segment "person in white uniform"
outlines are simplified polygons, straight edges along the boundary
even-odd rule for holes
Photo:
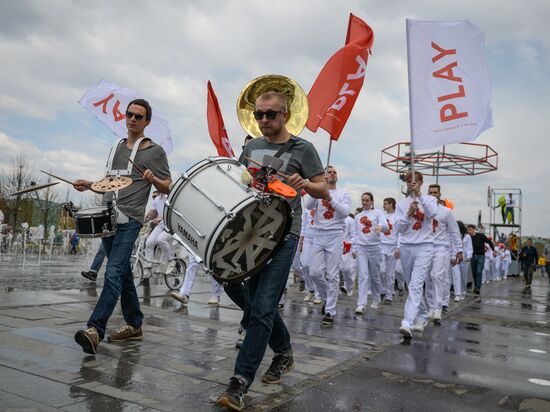
[[[316,289],[325,303],[323,307],[324,317],[321,324],[328,326],[333,324],[339,292],[339,269],[344,235],[345,219],[350,212],[351,202],[349,194],[336,187],[338,179],[336,169],[330,165],[326,171],[325,178],[330,194],[328,199],[315,199],[308,195],[305,199],[305,204],[308,209],[315,210],[313,221],[312,236],[313,240],[311,252],[310,267],[310,274]]]
[[[148,211],[147,215],[151,217],[156,225],[147,238],[145,247],[145,251],[143,283],[147,285],[148,281],[152,274],[152,263],[154,260],[154,251],[157,244],[160,248],[162,253],[162,260],[166,262],[173,257],[173,253],[171,244],[172,236],[164,230],[163,214],[164,210],[164,205],[167,195],[163,194],[158,194],[152,202],[152,209]],[[170,261],[171,266],[166,268],[166,272],[170,272],[173,268],[175,261]]]
[[[396,200],[390,197],[383,200],[383,207],[388,227],[388,229],[382,232],[381,239],[382,262],[381,267],[382,293],[385,294],[384,303],[391,304],[393,300],[393,294],[396,275],[396,261],[399,257],[398,236],[395,226],[395,212]],[[398,286],[401,293],[403,289],[402,279],[400,283],[398,280]]]
[[[422,331],[426,325],[427,313],[425,300],[423,291],[424,283],[429,272],[433,255],[433,239],[432,220],[437,212],[437,202],[433,196],[421,194],[421,186],[424,178],[420,172],[414,172],[414,179],[412,172],[408,172],[405,179],[407,183],[408,191],[407,197],[399,201],[396,208],[395,226],[399,234],[400,254],[403,270],[403,274],[408,286],[409,293],[405,304],[404,315],[399,332],[406,338],[411,338],[413,329]]]
[[[471,266],[470,261],[473,255],[473,248],[471,239],[463,222],[457,220],[457,222],[461,236],[463,251],[463,259],[459,265],[455,265],[452,270],[453,276],[453,283],[455,298],[454,297],[455,303],[466,298],[468,276],[471,270]]]
[[[502,280],[506,280],[508,276],[509,266],[512,260],[510,251],[508,250],[504,244],[501,244],[500,252],[501,258],[501,272],[500,270]]]
[[[352,252],[352,239],[355,222],[353,214],[349,214],[345,220],[345,224],[343,248],[343,252],[341,260],[341,266],[340,268],[343,280],[343,284],[340,288],[341,292],[347,296],[352,296],[357,270],[357,264]]]
[[[379,209],[374,209],[374,199],[372,193],[366,192],[362,194],[361,199],[363,210],[355,216],[355,224],[352,242],[352,250],[357,260],[359,273],[357,306],[355,310],[355,314],[363,314],[367,303],[368,284],[370,287],[372,299],[371,308],[376,309],[380,306],[381,294],[387,288],[383,288],[380,279],[380,266],[382,258],[381,233],[389,229],[388,223],[385,214]]]
[[[492,278],[493,268],[493,260],[494,256],[493,255],[493,251],[486,242],[484,245],[485,254],[484,267],[482,275],[482,282],[483,284],[488,283],[489,278]]]
[[[431,184],[428,189],[428,194],[435,197],[438,202],[436,215],[432,221],[432,229],[434,234],[433,253],[431,268],[426,279],[426,298],[429,310],[428,317],[436,323],[441,321],[442,310],[445,291],[449,289],[449,273],[452,265],[459,263],[463,258],[463,249],[459,229],[453,214],[451,210],[440,200],[441,196],[441,187],[437,184]]]
[[[302,269],[302,273],[304,280],[307,292],[304,298],[304,302],[308,302],[312,301],[314,304],[318,304],[322,303],[322,299],[316,289],[310,274],[310,266],[312,246],[313,239],[312,235],[312,231],[314,223],[314,218],[315,210],[310,210],[303,204],[301,234],[298,247],[301,251],[300,261]]]

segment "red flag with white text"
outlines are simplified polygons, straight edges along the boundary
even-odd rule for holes
[[[369,53],[374,41],[374,32],[367,23],[350,13],[346,42],[345,46],[336,52],[325,65],[318,76],[308,95],[310,114],[306,126],[315,133],[320,126],[330,134],[332,140],[338,140],[343,129],[350,115],[364,82]]]
[[[234,153],[228,138],[218,101],[213,89],[210,81],[208,81],[207,88],[208,88],[207,107],[207,118],[209,134],[217,150],[219,156],[229,157],[230,158],[235,157]]]

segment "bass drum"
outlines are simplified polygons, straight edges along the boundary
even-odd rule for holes
[[[258,273],[282,243],[289,231],[292,220],[291,208],[287,201],[282,197],[265,193],[260,193],[243,183],[243,173],[247,173],[245,167],[235,160],[223,157],[210,157],[194,165],[174,184],[166,203],[164,211],[164,220],[167,230],[206,267],[217,281],[224,283],[238,283]]]

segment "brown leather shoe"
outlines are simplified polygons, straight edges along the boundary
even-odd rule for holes
[[[117,342],[129,340],[142,340],[143,338],[142,327],[135,328],[128,324],[121,327],[117,332],[113,333],[108,336],[108,342]]]
[[[75,341],[82,347],[84,352],[90,354],[96,354],[100,339],[97,331],[95,327],[91,327],[84,330],[78,330],[75,335]]]

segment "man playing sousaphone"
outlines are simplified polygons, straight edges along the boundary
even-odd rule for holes
[[[107,340],[114,342],[129,340],[141,340],[143,336],[141,326],[143,318],[130,267],[130,259],[133,246],[143,223],[145,211],[150,189],[152,184],[160,193],[167,193],[172,182],[166,154],[161,146],[157,145],[144,136],[144,130],[151,122],[152,110],[148,102],[142,99],[136,99],[129,103],[126,113],[126,124],[129,136],[113,148],[107,164],[107,174],[112,175],[119,173],[131,175],[132,184],[118,192],[116,203],[119,214],[117,232],[112,236],[103,238],[102,243],[108,260],[103,289],[92,314],[87,323],[87,329],[76,331],[75,340],[83,349],[85,353],[95,354],[100,341],[104,338],[108,321],[120,297],[123,316],[126,324],[116,332],[109,335]],[[80,191],[91,189],[93,181],[79,179],[74,182],[74,187]],[[129,157],[142,169],[142,173],[128,162]],[[111,194],[107,193],[104,198]]]
[[[233,301],[241,307],[248,305],[248,319],[244,320],[247,331],[236,361],[233,375],[226,390],[218,397],[217,404],[235,410],[241,410],[244,406],[244,396],[252,382],[269,344],[274,353],[271,365],[262,377],[262,382],[275,384],[280,382],[282,374],[292,369],[294,364],[289,333],[277,309],[277,305],[286,285],[290,268],[299,238],[301,223],[301,204],[299,195],[290,201],[294,214],[289,234],[271,260],[260,272],[243,285],[226,285],[226,291]],[[279,171],[289,176],[286,183],[298,191],[304,190],[315,198],[328,198],[329,194],[324,178],[324,169],[314,146],[309,142],[292,135],[285,124],[289,117],[287,102],[284,96],[276,92],[267,92],[260,95],[255,102],[254,117],[263,136],[252,140],[245,146],[239,161],[248,167],[248,159],[258,162],[262,162],[264,155],[275,155],[283,149],[279,156],[284,163]]]

